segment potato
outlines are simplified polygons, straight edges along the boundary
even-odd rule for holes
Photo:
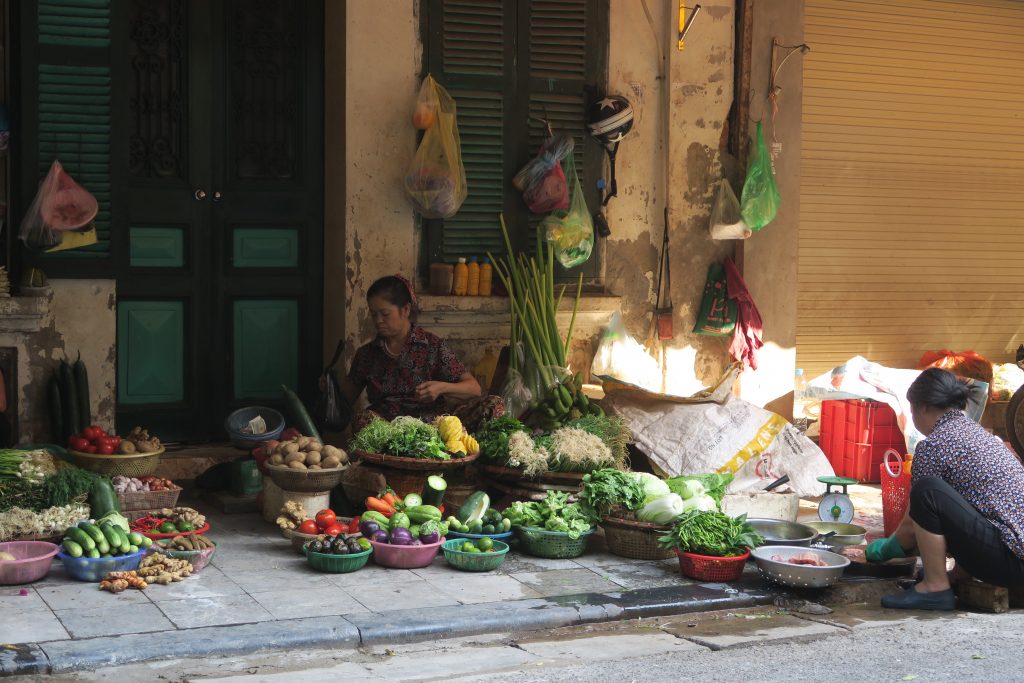
[[[302,470],[308,469],[307,468],[303,461],[297,460],[289,462],[288,466],[293,469]]]
[[[284,457],[280,453],[276,453],[269,458],[269,463],[272,465],[280,465],[284,464]]]
[[[312,439],[307,445],[305,449],[308,453],[314,451],[318,452],[322,451],[323,446],[318,440]]]
[[[307,446],[312,439],[311,437],[305,436],[301,436],[296,439],[296,444],[300,450],[305,450]]]
[[[308,467],[309,470],[318,470],[322,469],[320,465],[317,464],[313,464]]]
[[[305,463],[308,465],[317,465],[321,464],[321,453],[317,451],[310,451],[305,454]]]
[[[322,450],[324,457],[332,457],[337,458],[340,462],[342,451],[335,446],[331,445],[325,445]]]
[[[289,454],[284,457],[284,463],[290,464],[293,462],[304,462],[305,458],[304,454],[299,452],[295,452]]]
[[[330,456],[329,456],[322,459],[320,464],[323,469],[333,469],[339,467],[341,463],[340,459]]]
[[[273,439],[265,442],[264,448],[267,453],[272,453],[277,447],[281,443],[277,440]]]
[[[294,443],[288,443],[284,448],[283,452],[287,455],[294,454],[292,453],[297,453],[300,449],[298,445]]]

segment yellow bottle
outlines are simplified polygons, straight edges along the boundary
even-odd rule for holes
[[[468,270],[467,295],[472,296],[479,296],[480,267],[475,256],[471,256],[467,265]]]
[[[459,296],[463,296],[467,294],[468,280],[468,269],[465,257],[460,257],[454,269],[454,273],[453,294]]]
[[[490,263],[489,258],[484,257],[483,262],[480,267],[479,296],[491,296],[492,292],[492,266]]]

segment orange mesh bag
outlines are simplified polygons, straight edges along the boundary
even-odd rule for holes
[[[986,382],[991,386],[993,381],[993,363],[973,351],[954,352],[947,349],[937,351],[930,351],[923,354],[918,364],[918,369],[922,370],[932,367],[948,370],[961,377],[971,378]]]

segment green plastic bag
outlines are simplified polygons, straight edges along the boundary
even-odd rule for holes
[[[781,199],[772,170],[770,153],[764,140],[762,123],[758,121],[754,150],[749,162],[741,199],[741,216],[749,228],[755,232],[760,230],[770,223],[776,217]]]
[[[737,301],[728,297],[725,267],[719,263],[712,263],[709,268],[701,306],[693,332],[697,334],[708,336],[731,336],[735,329],[737,317]]]

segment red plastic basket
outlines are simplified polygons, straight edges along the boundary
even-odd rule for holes
[[[911,473],[906,470],[903,459],[899,452],[890,448],[885,454],[883,463],[879,466],[883,507],[883,518],[884,534],[888,536],[895,532],[905,516],[909,505],[909,496],[911,485]],[[892,460],[895,455],[895,464]]]
[[[742,574],[746,561],[750,555],[749,550],[741,556],[723,557],[707,556],[674,550],[679,560],[680,570],[683,576],[702,581],[725,582],[738,580]]]

